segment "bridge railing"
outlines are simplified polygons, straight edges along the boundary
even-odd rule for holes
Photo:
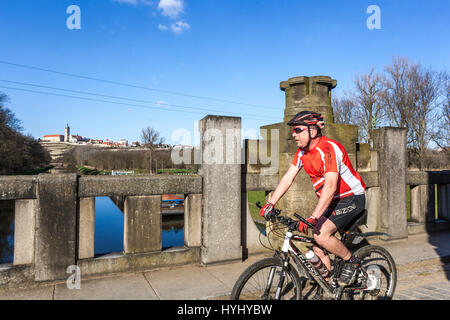
[[[42,281],[67,278],[66,270],[68,266],[78,265],[83,275],[102,274],[110,272],[129,271],[163,265],[188,263],[200,260],[201,226],[202,176],[147,176],[91,177],[68,174],[53,175],[42,174],[37,176],[22,176],[0,177],[0,200],[11,200],[15,201],[14,236],[14,254],[13,265],[0,271],[0,283],[31,281]],[[124,247],[123,254],[114,257],[94,258],[95,197],[103,196],[125,196],[124,211]],[[174,250],[163,251],[161,243],[162,223],[161,194],[176,193],[185,195],[185,247]]]

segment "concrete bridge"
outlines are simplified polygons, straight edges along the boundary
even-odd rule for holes
[[[247,140],[241,149],[241,119],[236,117],[208,116],[202,119],[199,124],[201,143],[200,147],[201,169],[198,175],[174,176],[80,176],[73,174],[43,174],[36,176],[0,176],[0,200],[13,201],[15,209],[14,256],[13,264],[0,268],[0,285],[4,287],[68,279],[67,268],[76,265],[85,277],[121,272],[140,272],[162,267],[198,263],[206,266],[220,262],[239,261],[250,255],[265,252],[258,240],[259,232],[250,215],[247,204],[247,191],[257,190],[273,191],[290,162],[293,152],[286,119],[306,105],[311,109],[324,113],[329,122],[326,135],[341,141],[348,151],[351,159],[360,172],[367,186],[368,231],[384,231],[391,235],[383,240],[403,239],[413,234],[448,228],[450,193],[450,172],[407,172],[406,167],[406,130],[397,128],[381,128],[375,130],[375,138],[370,145],[357,144],[357,127],[333,124],[330,97],[335,81],[328,77],[298,77],[282,83],[281,88],[286,91],[287,98],[284,122],[263,127],[262,131],[265,141]],[[121,255],[94,258],[94,243],[95,198],[101,196],[124,197],[124,249]],[[184,246],[162,251],[161,244],[161,194],[185,194],[184,229]],[[309,180],[302,172],[280,206],[286,214],[298,213],[308,217],[316,200]],[[411,221],[407,221],[405,187],[411,185]],[[263,155],[275,161],[268,163],[261,160]],[[437,216],[434,197],[438,198]]]

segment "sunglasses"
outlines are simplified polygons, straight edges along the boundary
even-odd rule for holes
[[[306,128],[293,128],[293,133],[299,134],[300,133],[303,131],[305,131],[308,129]]]

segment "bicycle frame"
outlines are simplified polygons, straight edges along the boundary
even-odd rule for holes
[[[297,235],[293,235],[293,232],[287,231],[285,237],[281,252],[282,251],[286,257],[282,260],[288,259],[288,254],[291,254],[298,268],[305,272],[302,272],[309,277],[310,280],[311,276],[324,290],[331,294],[335,294],[334,290],[335,291],[321,275],[317,269],[310,263],[299,249],[295,245],[292,241],[300,241],[308,243],[315,244],[315,241],[311,238],[303,236]]]

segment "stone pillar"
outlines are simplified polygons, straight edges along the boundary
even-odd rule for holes
[[[33,199],[28,200],[15,200],[14,243],[14,265],[32,264],[34,261],[35,237],[35,223],[37,204],[37,200]]]
[[[366,209],[368,213],[367,218],[367,227],[363,226],[361,227],[364,232],[370,232],[379,230],[380,220],[380,187],[371,187],[366,190]]]
[[[79,221],[78,244],[79,242],[78,251],[78,259],[85,259],[94,257],[95,241],[94,243],[95,235],[95,196],[90,198],[80,198]]]
[[[125,254],[158,251],[162,249],[162,239],[161,241],[162,228],[161,195],[155,196],[128,196],[125,198],[124,213],[124,250]]]
[[[75,264],[76,251],[77,195],[77,176],[74,174],[39,174],[37,182],[37,200],[38,208],[36,214],[35,272],[35,281],[41,281],[63,279],[67,279],[67,267]]]
[[[202,243],[201,241],[202,223],[201,225],[202,207],[202,194],[189,194],[185,196],[184,207],[184,242],[187,247],[200,247]]]
[[[286,98],[286,105],[284,113],[284,122],[278,125],[280,132],[279,137],[279,149],[280,153],[279,162],[279,180],[284,175],[290,165],[297,148],[292,136],[291,127],[286,124],[294,115],[303,110],[308,110],[321,113],[324,118],[325,124],[325,129],[322,133],[332,139],[336,140],[344,146],[354,167],[356,168],[356,144],[358,137],[358,127],[348,125],[334,124],[333,110],[331,104],[331,90],[336,87],[337,81],[328,76],[317,76],[313,77],[295,77],[280,83],[280,89],[285,92]],[[305,217],[309,217],[317,204],[318,199],[313,190],[312,184],[308,175],[302,170],[299,174],[290,188],[276,206],[283,210],[287,214],[291,215],[295,212]]]
[[[199,122],[200,146],[202,158],[201,172],[203,176],[202,250],[202,264],[231,260],[242,259],[241,230],[241,119],[236,117],[214,116],[207,116]]]
[[[374,144],[378,152],[378,170],[380,193],[380,223],[381,231],[386,232],[391,235],[385,239],[405,238],[408,236],[406,202],[406,129],[386,127],[374,130]]]
[[[419,185],[417,186],[411,186],[410,192],[411,212],[411,217],[412,221],[419,223],[433,222],[435,219],[435,194],[434,185]]]

